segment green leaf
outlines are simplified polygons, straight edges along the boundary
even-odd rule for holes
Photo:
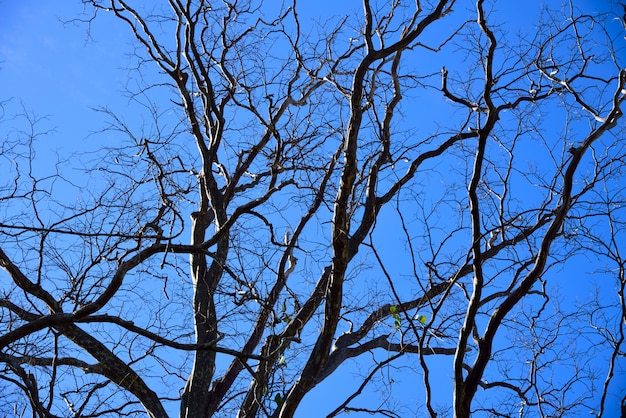
[[[397,312],[397,306],[393,305],[389,308],[392,317],[394,320],[394,326],[397,330],[398,329],[401,327],[401,318],[399,314]]]
[[[422,324],[425,324],[427,321],[427,317],[424,315],[419,315],[415,318]]]
[[[274,398],[274,400],[278,406],[280,406],[282,405],[284,401],[279,393],[277,393]]]

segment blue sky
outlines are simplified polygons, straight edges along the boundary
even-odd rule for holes
[[[68,22],[81,13],[82,7],[78,1],[53,2],[42,0],[20,1],[0,0],[0,100],[13,98],[9,110],[18,111],[21,105],[29,112],[46,117],[41,126],[42,130],[54,129],[42,142],[38,156],[43,163],[41,170],[46,171],[46,161],[52,161],[57,155],[68,156],[80,150],[96,148],[106,141],[106,137],[89,135],[102,128],[105,120],[101,113],[93,112],[94,108],[105,106],[130,118],[138,107],[123,94],[128,77],[132,39],[125,26],[101,14],[101,20],[92,26],[91,38],[87,36],[84,24]],[[338,381],[332,378],[316,389],[312,396],[305,398],[303,410],[316,410],[307,416],[316,417],[326,405],[331,408],[330,399],[345,386],[345,379]],[[393,396],[416,397],[416,405],[423,401],[412,390],[413,385],[420,387],[421,379],[413,383],[403,375]],[[508,7],[515,16],[532,16],[534,12],[523,6],[523,1],[500,2],[498,7]],[[316,7],[307,11],[315,15],[319,9],[331,11],[337,1],[316,2]],[[608,2],[586,1],[586,8],[609,7]],[[584,267],[576,265],[560,273],[568,275]],[[445,377],[440,383],[448,395],[450,383]],[[348,364],[346,373],[351,373],[359,368]],[[574,285],[562,289],[566,293],[575,290]]]
[[[2,73],[0,84],[4,98],[14,97],[39,116],[49,116],[50,126],[55,128],[56,132],[50,139],[56,146],[66,146],[70,143],[84,139],[87,133],[99,129],[102,117],[90,109],[105,106],[122,111],[130,103],[122,96],[125,83],[128,78],[128,69],[132,40],[125,26],[102,13],[92,28],[91,38],[87,37],[85,25],[69,21],[82,13],[83,8],[79,1],[50,2],[43,0],[16,1],[0,0],[0,69]],[[316,7],[306,10],[307,3],[301,1],[305,18],[308,13],[323,20],[325,9],[330,15],[337,2],[327,1],[316,1]],[[520,2],[500,2],[497,7],[510,9],[513,16],[531,17],[538,12]],[[600,7],[607,10],[609,1],[588,1],[576,3],[594,9]],[[359,1],[352,1],[352,8],[360,8]],[[619,29],[618,22],[614,25]]]

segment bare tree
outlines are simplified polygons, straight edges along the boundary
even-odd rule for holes
[[[61,162],[52,173],[40,174],[35,153],[40,120],[28,113],[2,122],[13,127],[2,148],[3,181],[0,191],[0,265],[6,271],[0,302],[0,352],[3,411],[35,416],[172,416],[292,417],[334,377],[344,382],[322,413],[332,417],[353,412],[384,416],[575,416],[592,411],[600,416],[615,403],[615,375],[624,365],[624,258],[624,187],[620,184],[626,161],[622,115],[626,79],[620,14],[586,14],[572,1],[555,10],[545,9],[535,28],[518,27],[491,2],[446,0],[415,2],[363,0],[361,8],[315,19],[296,4],[242,0],[217,2],[172,0],[142,5],[126,0],[84,0],[90,26],[107,13],[124,22],[138,43],[131,100],[144,110],[141,117],[101,108],[111,122],[101,132],[118,140],[68,166],[83,173],[79,179],[69,175]],[[562,292],[592,280],[579,276],[594,271],[600,279],[597,293]],[[395,396],[396,381],[410,382],[412,399]],[[451,378],[450,391],[442,390],[442,373]]]

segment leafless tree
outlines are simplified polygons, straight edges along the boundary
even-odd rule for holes
[[[3,126],[10,126],[2,150],[0,265],[5,270],[0,301],[0,356],[3,412],[44,417],[71,416],[182,416],[294,417],[329,384],[335,395],[318,413],[334,417],[351,412],[384,416],[577,416],[590,411],[599,415],[615,405],[616,377],[624,367],[624,221],[625,126],[621,118],[626,85],[626,69],[621,13],[589,14],[572,2],[544,11],[532,29],[498,9],[496,1],[363,1],[359,9],[347,4],[314,15],[300,4],[254,0],[138,2],[127,0],[84,0],[87,29],[111,15],[125,23],[137,42],[130,99],[141,112],[129,114],[102,107],[111,122],[100,133],[108,142],[95,152],[58,164],[51,174],[38,169],[36,153],[41,121],[27,111],[17,120],[4,115]]]

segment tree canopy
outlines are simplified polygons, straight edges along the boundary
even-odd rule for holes
[[[376,1],[310,4],[253,0],[191,1],[83,0],[84,14],[67,19],[90,39],[97,27],[114,23],[134,39],[132,46],[120,46],[120,62],[125,55],[128,78],[120,87],[129,104],[126,110],[103,103],[98,110],[107,122],[90,134],[90,145],[70,155],[41,156],[40,120],[10,100],[2,101],[0,179],[0,362],[1,412],[18,416],[286,417],[321,416],[570,416],[615,414],[626,401],[624,381],[625,277],[624,273],[626,133],[622,108],[626,95],[626,22],[618,6],[601,11],[572,0],[548,7],[525,1],[523,9],[489,0]]]

